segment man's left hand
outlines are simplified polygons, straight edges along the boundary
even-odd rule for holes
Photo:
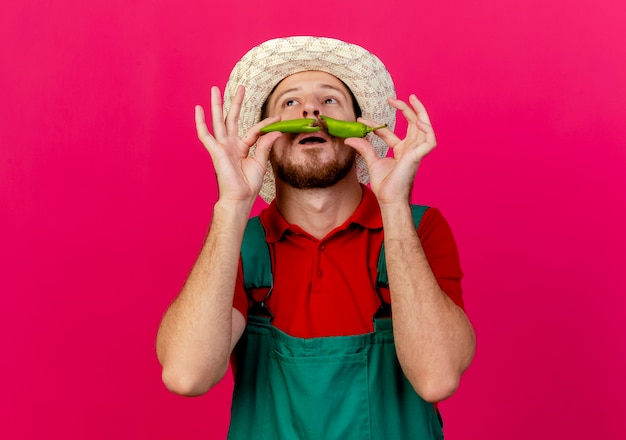
[[[376,130],[375,134],[385,141],[393,152],[393,157],[379,158],[373,147],[366,139],[352,138],[345,139],[345,144],[354,148],[366,161],[370,177],[370,184],[381,205],[399,203],[407,203],[410,197],[416,173],[421,161],[436,145],[435,135],[425,108],[415,95],[410,95],[409,100],[410,105],[403,101],[398,99],[389,98],[388,103],[394,108],[401,111],[408,123],[406,137],[402,140],[391,130],[387,128]],[[360,121],[371,127],[379,126],[377,122],[359,118]]]

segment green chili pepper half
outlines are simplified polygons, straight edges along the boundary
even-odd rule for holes
[[[323,119],[326,124],[327,130],[330,135],[337,137],[345,138],[356,137],[361,138],[373,131],[386,127],[388,125],[384,124],[376,127],[370,127],[360,122],[354,122],[337,120],[324,115],[319,116]]]
[[[280,121],[266,126],[259,130],[263,133],[267,133],[277,131],[284,133],[310,133],[319,131],[322,128],[318,125],[312,125],[317,124],[317,120],[312,118],[303,118],[301,119],[296,119]]]

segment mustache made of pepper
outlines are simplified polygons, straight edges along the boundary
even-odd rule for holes
[[[266,133],[277,131],[284,133],[311,133],[319,131],[323,128],[332,136],[336,137],[345,138],[356,137],[361,138],[373,131],[386,127],[387,123],[376,127],[370,127],[360,122],[345,121],[334,119],[324,115],[321,115],[322,122],[312,118],[304,118],[281,121],[274,123],[264,127],[259,131]],[[321,124],[326,126],[322,128]]]

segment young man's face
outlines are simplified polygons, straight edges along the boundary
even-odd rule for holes
[[[343,144],[343,139],[330,136],[323,129],[316,133],[284,134],[274,144],[270,157],[276,177],[292,186],[300,189],[313,188],[322,188],[332,186],[348,174],[354,166],[355,150]],[[318,71],[307,71],[294,74],[285,78],[276,88],[267,103],[267,116],[281,115],[282,120],[309,118],[319,119],[320,115],[326,115],[336,119],[354,121],[355,116],[351,94],[344,84],[337,78],[327,73]]]

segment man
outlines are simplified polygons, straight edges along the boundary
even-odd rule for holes
[[[202,107],[196,107],[196,124],[199,138],[210,153],[217,176],[219,195],[206,241],[182,291],[165,314],[156,341],[165,385],[175,393],[192,396],[205,393],[225,375],[231,356],[235,382],[229,438],[341,439],[354,438],[443,438],[436,404],[452,395],[474,355],[474,332],[463,310],[460,281],[462,276],[454,239],[441,213],[434,208],[415,209],[410,203],[414,179],[421,160],[437,145],[426,110],[413,94],[407,103],[396,99],[392,79],[381,61],[363,48],[334,39],[310,37],[272,39],[251,50],[235,65],[225,92],[223,107],[219,88],[211,89],[212,133],[207,128]],[[371,127],[388,124],[364,138],[332,137],[324,127],[322,115],[345,121],[360,121]],[[262,246],[242,245],[251,210],[258,193],[271,205],[260,214]],[[314,133],[261,133],[261,128],[278,121],[312,118],[323,128]],[[247,273],[258,265],[244,262],[250,251],[271,260],[270,283],[251,283]],[[400,111],[408,125],[404,140],[393,132],[396,111]],[[387,305],[391,304],[392,316],[383,317]],[[381,271],[387,273],[387,282],[379,282]],[[378,264],[384,244],[383,265]],[[385,155],[390,147],[394,158]]]

